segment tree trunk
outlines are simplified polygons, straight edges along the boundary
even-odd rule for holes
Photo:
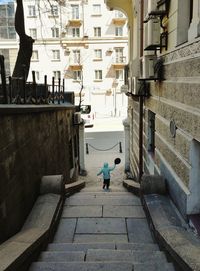
[[[15,16],[15,27],[16,31],[19,36],[20,40],[19,50],[12,77],[14,79],[26,77],[25,78],[26,81],[28,76],[30,66],[30,62],[32,54],[33,45],[34,41],[30,36],[26,35],[25,30],[24,17],[23,4],[22,0],[16,0],[17,4],[17,6]]]

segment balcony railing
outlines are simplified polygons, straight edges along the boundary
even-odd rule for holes
[[[115,68],[123,68],[126,64],[126,57],[124,56],[120,56],[118,57],[114,57],[112,60],[112,64],[114,67]]]

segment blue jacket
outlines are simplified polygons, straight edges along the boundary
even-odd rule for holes
[[[106,179],[110,179],[110,172],[115,169],[116,165],[112,166],[114,167],[109,167],[108,163],[106,161],[103,166],[99,172],[98,174],[97,172],[97,176],[101,175],[102,174],[103,174],[103,178]]]

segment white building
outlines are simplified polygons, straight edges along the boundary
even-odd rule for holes
[[[62,83],[64,78],[65,91],[75,91],[76,103],[79,104],[79,93],[83,85],[82,96],[83,104],[91,103],[96,112],[104,113],[115,116],[125,115],[127,106],[127,98],[123,92],[122,94],[120,88],[124,83],[124,67],[127,63],[127,44],[128,40],[127,31],[126,18],[120,11],[109,11],[104,3],[104,0],[76,0],[60,1],[60,4],[56,1],[52,1],[50,6],[49,1],[29,0],[23,0],[26,29],[26,33],[35,39],[28,81],[32,81],[32,71],[36,71],[36,80],[39,84],[44,82],[44,76],[47,75],[48,84],[52,84],[52,77],[61,78]]]

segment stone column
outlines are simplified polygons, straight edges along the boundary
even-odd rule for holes
[[[193,0],[193,12],[192,21],[189,28],[188,33],[188,41],[190,41],[194,39],[200,35],[200,0]]]
[[[125,133],[125,172],[131,171],[130,170],[130,126],[128,118],[124,119],[126,120],[123,120],[124,129]]]
[[[85,162],[85,132],[84,123],[83,123],[79,125],[79,163],[80,169],[79,171],[80,175],[84,176],[86,175]]]

